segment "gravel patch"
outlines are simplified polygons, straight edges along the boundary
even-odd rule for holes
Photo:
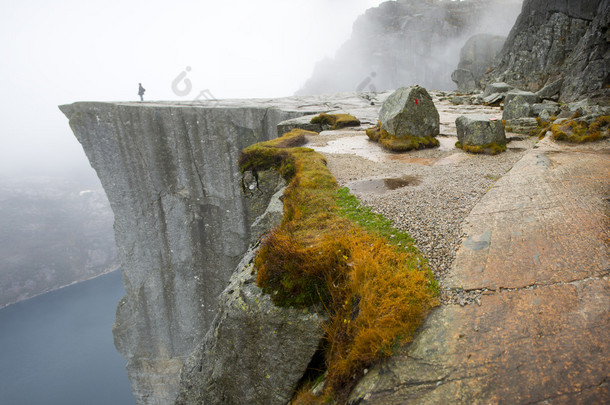
[[[415,239],[418,248],[427,258],[431,268],[442,285],[444,278],[451,266],[463,235],[460,227],[472,209],[492,186],[500,178],[536,143],[537,139],[528,137],[516,138],[509,143],[507,152],[494,156],[470,154],[454,148],[432,149],[398,154],[382,151],[378,144],[371,142],[367,145],[362,146],[362,132],[346,131],[340,134],[334,131],[328,134],[323,133],[311,139],[311,146],[318,150],[326,157],[329,168],[341,186],[353,188],[353,192],[363,204],[393,221],[395,227],[405,231]],[[375,192],[358,192],[358,182],[383,179],[401,178],[406,176],[419,180],[404,187],[393,190],[379,190]],[[328,153],[329,145],[341,141],[343,145],[349,145],[349,136],[358,144],[357,151],[349,153]],[[440,298],[443,303],[460,303],[465,299],[445,290]]]

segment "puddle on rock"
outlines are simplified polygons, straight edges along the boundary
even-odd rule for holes
[[[409,186],[416,186],[421,184],[421,180],[416,176],[401,176],[403,177],[393,178],[375,179],[359,181],[350,184],[349,189],[354,193],[369,193],[382,194],[390,191]]]

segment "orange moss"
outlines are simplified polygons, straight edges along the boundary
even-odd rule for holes
[[[335,180],[327,168],[323,157],[310,149],[296,147],[285,149],[274,147],[268,142],[245,148],[243,155],[241,170],[257,170],[286,167],[280,160],[288,161],[294,170],[284,196],[284,215],[281,223],[263,242],[255,262],[257,270],[257,284],[280,306],[305,307],[315,305],[330,316],[325,328],[327,341],[325,355],[327,370],[327,383],[321,401],[331,398],[340,399],[346,395],[354,382],[353,376],[361,375],[363,369],[379,358],[390,354],[393,346],[400,342],[408,342],[416,328],[420,325],[428,311],[436,304],[435,296],[437,287],[425,260],[417,251],[407,235],[394,230],[388,238],[387,220],[381,220],[378,215],[354,205],[354,197],[346,197],[346,190],[339,190]],[[304,393],[297,403],[311,404],[311,395]],[[391,243],[390,239],[401,241],[400,245]],[[281,145],[284,141],[280,139],[273,142]],[[270,155],[269,150],[277,152],[276,156]],[[284,136],[293,137],[292,132]]]
[[[334,130],[346,127],[355,126],[359,126],[360,122],[357,118],[349,114],[330,114],[322,113],[317,116],[311,119],[310,123],[315,124],[319,124],[323,126],[327,126]]]
[[[593,121],[589,126],[585,121],[570,120],[564,121],[558,124],[554,124],[550,126],[553,138],[556,140],[574,143],[580,143],[594,141],[608,137],[610,134],[610,116],[602,116]]]

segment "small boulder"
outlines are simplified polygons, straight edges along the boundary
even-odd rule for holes
[[[527,135],[533,135],[539,130],[538,126],[539,124],[536,118],[530,117],[523,118],[519,118],[506,121],[506,131],[511,132]]]
[[[360,126],[360,122],[357,118],[352,115],[348,114],[332,114],[322,113],[310,119],[311,124],[317,124],[321,126],[323,130],[335,130],[347,127],[351,127]]]
[[[466,151],[474,153],[496,154],[506,150],[507,139],[505,135],[504,127],[500,121],[496,119],[491,119],[487,116],[483,115],[467,115],[456,118],[456,124],[458,139],[456,146]]]
[[[536,93],[541,99],[550,99],[557,100],[563,84],[563,79],[559,79],[545,86]]]
[[[538,95],[532,92],[519,90],[518,89],[514,89],[505,94],[505,107],[514,97],[520,96],[525,103],[531,104],[540,103],[541,99]]]
[[[500,103],[504,98],[505,93],[493,93],[488,96],[482,98],[482,102],[485,104],[492,106],[499,106]]]
[[[380,113],[381,128],[386,131],[391,135],[397,137],[413,136],[418,137],[435,136],[439,134],[440,126],[439,114],[430,95],[428,93],[424,87],[417,86],[405,87],[399,88],[386,99],[382,106]]]

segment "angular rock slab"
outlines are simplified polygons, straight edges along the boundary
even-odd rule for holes
[[[283,405],[289,402],[324,336],[323,319],[313,310],[276,307],[271,300],[256,284],[256,276],[253,270],[253,262],[258,249],[252,249],[246,254],[221,297],[220,311],[204,341],[185,364],[182,375],[181,392],[176,402],[177,405],[198,404],[252,404]]]
[[[520,102],[529,104],[540,103],[541,99],[536,93],[515,89],[508,92],[505,97],[505,105],[508,105],[515,97],[520,97],[522,101]]]
[[[469,216],[464,228],[467,237],[460,248],[446,284],[472,295],[479,304],[442,306],[429,316],[411,345],[400,354],[373,367],[351,393],[350,404],[494,404],[501,403],[606,404],[610,396],[608,381],[610,366],[607,355],[610,351],[610,256],[607,245],[609,236],[607,191],[609,184],[610,161],[606,154],[589,149],[557,146],[545,140],[540,147],[527,153],[522,160],[487,193]]]
[[[440,121],[439,114],[430,95],[428,93],[424,87],[417,86],[405,87],[399,88],[387,98],[383,104],[379,115],[382,126],[389,134],[397,137],[416,136],[416,137],[435,136],[439,134],[440,130]]]
[[[490,120],[489,116],[481,115],[465,115],[456,118],[456,125],[458,141],[463,145],[480,146],[488,145],[494,143],[501,145],[505,145],[507,141],[502,123],[498,120]]]
[[[524,96],[517,96],[512,98],[508,101],[505,100],[505,104],[503,112],[502,119],[507,121],[515,119],[524,118],[529,117],[533,115],[531,105]]]
[[[496,83],[490,83],[485,86],[485,89],[482,96],[484,98],[489,96],[493,94],[504,94],[513,89],[513,87],[506,83],[502,82],[498,82]]]

